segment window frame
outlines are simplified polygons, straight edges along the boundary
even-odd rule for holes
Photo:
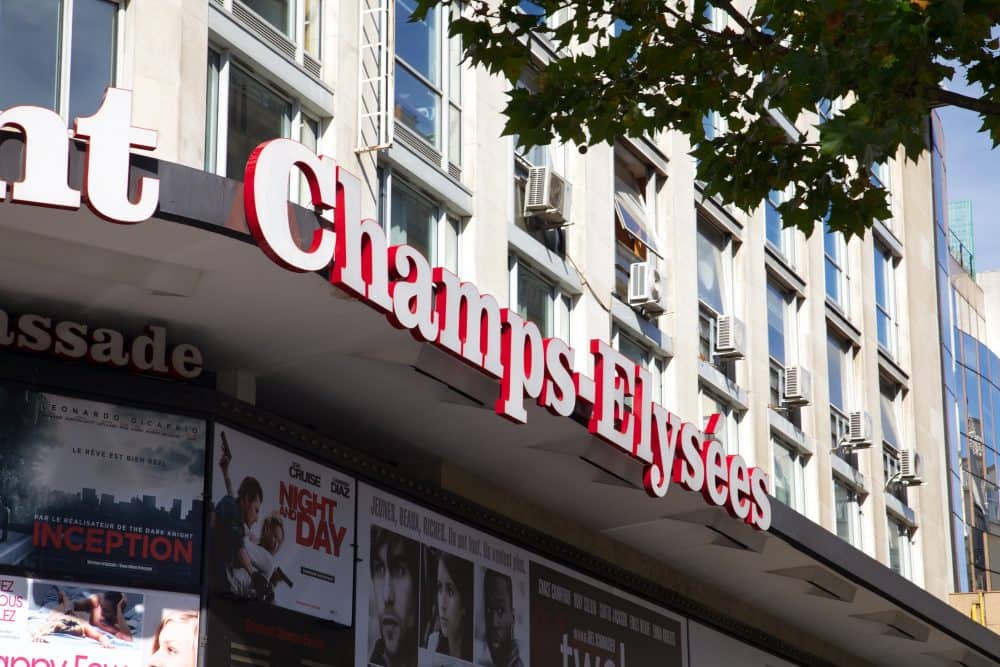
[[[58,62],[56,68],[56,105],[52,109],[66,121],[68,126],[72,127],[73,120],[70,116],[70,107],[71,101],[74,10],[76,4],[79,0],[60,0],[59,23],[56,30],[58,39]],[[126,0],[103,0],[115,6],[113,34],[115,42],[111,50],[113,61],[110,68],[111,74],[110,87],[119,86],[124,74],[125,18],[125,10]],[[96,108],[89,113],[97,112]]]
[[[702,237],[712,246],[719,250],[721,261],[721,276],[715,276],[720,283],[719,295],[721,302],[721,311],[714,305],[709,303],[702,297],[700,276],[698,276],[698,301],[701,307],[716,315],[736,315],[736,298],[734,282],[736,255],[735,240],[732,234],[712,222],[706,216],[698,215],[696,226],[696,247]],[[712,234],[717,234],[723,241],[722,248],[715,244],[710,238],[702,233],[703,228],[709,229]],[[700,269],[702,257],[698,256],[696,267]]]
[[[842,233],[830,231],[824,222],[824,264],[825,294],[827,299],[843,312],[850,319],[852,301],[850,292],[851,286],[850,253],[850,246]],[[836,273],[836,285],[837,295],[831,294],[831,286],[829,282],[829,271],[831,267]]]
[[[509,297],[508,302],[511,310],[521,315],[521,307],[518,300],[519,274],[522,270],[550,288],[546,306],[549,326],[545,328],[532,320],[539,328],[543,338],[557,337],[571,345],[571,337],[573,330],[571,324],[574,305],[574,298],[559,287],[558,283],[548,278],[542,270],[529,260],[514,252],[509,252],[508,258]]]
[[[912,531],[909,526],[893,517],[887,513],[887,532],[889,568],[906,579],[913,579]],[[893,551],[897,553],[898,567],[893,564]]]
[[[462,151],[462,120],[463,116],[462,95],[462,83],[463,67],[453,61],[461,55],[460,38],[448,36],[447,21],[441,12],[450,12],[458,10],[451,7],[440,6],[432,10],[438,25],[436,31],[436,44],[432,45],[437,52],[437,61],[441,83],[436,84],[431,81],[413,65],[408,62],[401,56],[398,48],[392,48],[393,67],[401,67],[421,84],[429,89],[438,97],[439,103],[437,126],[437,141],[432,143],[415,130],[398,119],[395,112],[397,76],[393,76],[392,97],[393,101],[392,122],[403,126],[406,132],[442,156],[439,167],[446,171],[450,163],[461,169],[463,160]],[[452,160],[452,110],[458,111],[457,121],[458,139],[456,160]],[[390,0],[397,4],[402,0]],[[394,25],[391,30],[395,31]]]
[[[735,455],[740,454],[740,435],[743,412],[733,405],[723,396],[699,383],[698,398],[699,413],[702,427],[706,427],[709,417],[716,412],[706,413],[705,406],[706,400],[711,401],[718,408],[717,412],[722,415],[722,424],[725,430],[724,439],[716,438],[725,445],[727,455]]]
[[[805,473],[810,457],[794,446],[786,443],[772,432],[770,439],[772,472],[776,481],[778,477],[777,453],[779,448],[787,453],[792,466],[791,483],[791,503],[784,503],[792,509],[803,515],[807,514],[805,483]],[[778,497],[776,482],[772,494],[779,502],[783,502]]]
[[[879,347],[893,358],[898,354],[899,346],[899,324],[897,286],[897,280],[898,260],[889,249],[876,240],[873,244],[873,266],[875,274],[873,284],[876,321],[876,337]],[[885,303],[880,299],[878,287],[880,274],[884,289]],[[885,340],[883,340],[882,329],[880,323],[886,321]]]
[[[835,522],[835,534],[859,550],[863,549],[863,538],[861,500],[859,493],[844,482],[835,477],[833,483]],[[844,491],[845,510],[851,513],[845,519],[847,534],[841,534],[841,520],[840,516],[842,505],[841,499],[837,496],[840,490]]]
[[[634,335],[629,333],[613,321],[611,333],[611,344],[613,348],[643,367],[651,373],[653,380],[653,401],[662,404],[664,392],[665,368],[665,359],[660,355],[656,354],[651,346],[641,341]],[[644,355],[642,360],[636,360],[622,352],[621,344],[624,339],[634,347],[643,351]]]
[[[401,188],[430,206],[433,210],[434,220],[431,226],[432,241],[430,245],[432,249],[432,256],[425,258],[432,267],[441,267],[461,276],[462,262],[462,234],[464,230],[464,224],[460,216],[455,215],[439,202],[418,187],[414,182],[400,177],[391,168],[380,168],[379,173],[379,219],[388,243],[392,246],[392,201],[393,191],[397,188]],[[447,247],[454,238],[454,248]],[[454,257],[453,261],[450,256],[453,251]]]
[[[241,181],[243,176],[228,174],[227,162],[229,150],[229,114],[232,68],[236,69],[290,105],[290,113],[286,120],[287,136],[274,138],[288,138],[301,141],[303,125],[311,121],[317,123],[317,148],[322,145],[325,124],[323,119],[308,112],[298,99],[258,76],[252,71],[234,62],[230,51],[210,44],[207,58],[209,94],[215,92],[215,99],[208,98],[206,108],[206,141],[204,167],[207,172]],[[299,176],[294,174],[290,177],[293,190],[298,182]],[[301,203],[300,194],[294,198]],[[217,63],[213,63],[213,54],[217,59]]]
[[[796,242],[795,229],[783,226],[783,219],[777,207],[789,199],[790,195],[789,191],[771,190],[764,203],[765,215],[765,244],[775,251],[791,266],[795,266],[796,258]],[[779,226],[778,234],[780,243],[776,245],[770,238],[772,220],[776,220]]]

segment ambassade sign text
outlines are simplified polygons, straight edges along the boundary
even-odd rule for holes
[[[672,482],[703,495],[709,503],[724,507],[736,518],[764,531],[770,526],[771,512],[765,471],[749,467],[740,455],[728,455],[723,445],[711,436],[720,416],[714,415],[703,430],[652,401],[652,375],[598,338],[591,341],[587,352],[593,357],[594,378],[575,372],[577,351],[559,338],[544,338],[537,326],[442,267],[432,267],[421,253],[407,245],[390,246],[379,222],[361,218],[361,181],[334,162],[289,139],[278,139],[261,144],[252,154],[246,167],[244,192],[247,223],[257,244],[270,259],[287,270],[303,272],[330,270],[330,282],[385,315],[392,325],[409,331],[416,339],[432,343],[501,383],[495,412],[517,424],[527,421],[526,400],[533,400],[556,415],[571,416],[579,400],[590,407],[589,432],[644,464],[644,485],[650,496],[663,497]],[[154,178],[142,177],[135,202],[128,195],[129,154],[132,147],[151,149],[156,147],[156,132],[130,127],[131,96],[128,91],[109,88],[100,109],[92,117],[75,119],[75,137],[89,139],[83,193],[73,190],[66,182],[69,142],[64,122],[55,112],[35,107],[13,107],[0,113],[0,128],[13,127],[25,134],[24,178],[10,187],[12,202],[76,209],[81,205],[81,193],[96,214],[112,222],[131,224],[147,220],[156,210],[160,183]],[[301,247],[291,235],[287,207],[288,177],[298,169],[308,182],[313,208],[332,216],[333,229],[318,228],[307,247]],[[0,199],[5,198],[8,184],[0,180]]]

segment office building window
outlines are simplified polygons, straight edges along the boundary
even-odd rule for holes
[[[640,366],[649,370],[652,378],[652,401],[662,404],[663,393],[662,388],[664,369],[664,360],[653,352],[650,346],[641,342],[635,337],[626,333],[617,326],[612,326],[612,346],[627,358]]]
[[[445,12],[459,10],[440,7],[430,8],[422,20],[410,21],[417,4],[412,0],[396,0],[395,25],[396,51],[395,88],[395,120],[411,134],[426,143],[442,155],[442,159],[457,165],[461,165],[461,87],[460,66],[461,45],[457,38],[448,38]],[[401,133],[400,138],[409,141],[408,135]]]
[[[850,343],[828,333],[827,339],[828,383],[830,406],[830,436],[831,447],[839,457],[845,460],[853,467],[858,467],[858,454],[843,448],[849,431],[849,419],[848,414],[851,409],[851,402],[854,398],[853,394],[852,351]]]
[[[888,515],[889,564],[891,569],[898,574],[908,579],[912,579],[912,561],[910,531],[908,527]]]
[[[55,110],[68,120],[91,115],[97,110],[107,87],[114,85],[118,47],[118,29],[122,3],[106,0],[0,0],[0,109],[22,105],[38,106]]]
[[[509,260],[511,308],[523,318],[536,324],[544,338],[557,337],[569,343],[571,334],[570,323],[572,304],[571,297],[560,290],[556,284],[545,277],[522,258],[516,255],[511,255]]]
[[[882,434],[883,442],[895,449],[899,449],[902,443],[899,426],[900,422],[900,406],[901,392],[899,386],[881,379],[880,384],[880,415],[882,427]]]
[[[380,217],[386,229],[389,245],[406,244],[418,250],[432,266],[440,266],[458,274],[460,261],[459,252],[461,224],[458,218],[449,214],[447,210],[432,199],[419,192],[389,170],[382,170],[381,177]]]
[[[861,536],[861,516],[859,499],[857,493],[839,480],[834,479],[836,525],[836,532],[838,536],[859,549],[862,549]]]
[[[847,244],[843,234],[825,228],[824,235],[825,269],[826,294],[830,301],[836,305],[846,315],[850,316],[850,276]]]
[[[701,304],[709,308],[716,314],[732,314],[732,282],[733,258],[732,241],[728,235],[701,218],[698,223],[697,236],[697,248],[698,294]]]
[[[785,367],[794,364],[795,340],[795,304],[794,297],[781,287],[769,280],[767,284],[766,301],[767,307],[768,343],[770,366],[770,406],[777,408],[781,407]]]
[[[651,168],[625,148],[616,145],[615,156],[615,196],[614,207],[616,223],[615,230],[616,245],[615,258],[615,295],[626,301],[628,297],[628,284],[632,264],[650,261],[656,263],[660,252],[656,236],[656,219],[655,206],[656,178]]]
[[[724,445],[727,453],[734,455],[739,453],[739,430],[740,414],[733,407],[713,393],[703,388],[699,388],[699,402],[702,421],[702,427],[706,426],[710,417],[715,414],[719,414],[720,418],[713,436]]]
[[[299,141],[314,151],[318,149],[322,123],[304,111],[298,102],[262,81],[231,61],[228,52],[210,50],[208,56],[208,87],[205,166],[206,170],[237,180],[242,180],[248,158],[255,148],[264,142],[278,138],[288,138]],[[295,177],[289,199],[308,205],[308,192],[301,175]]]
[[[898,319],[896,311],[895,266],[895,259],[890,252],[877,241],[874,245],[874,267],[877,337],[879,345],[891,355],[896,355],[898,340]]]
[[[777,251],[790,263],[794,263],[795,259],[794,246],[796,230],[784,227],[783,220],[778,208],[789,197],[784,191],[771,190],[764,206],[766,239],[768,244]]]
[[[771,441],[773,465],[773,494],[776,499],[802,514],[806,513],[805,502],[805,486],[804,479],[807,460],[798,450],[785,444],[780,439],[772,437]]]

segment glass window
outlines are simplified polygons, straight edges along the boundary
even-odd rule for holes
[[[826,227],[824,237],[826,294],[845,314],[849,314],[850,303],[849,298],[849,278],[847,254],[847,246],[843,235],[838,232],[833,232]]]
[[[317,58],[321,57],[322,28],[322,4],[320,0],[305,0],[304,15],[303,46],[306,52]]]
[[[789,308],[788,299],[784,291],[769,281],[767,285],[767,309],[768,343],[770,358],[784,366],[786,363],[786,316]]]
[[[697,247],[699,299],[719,314],[729,314],[731,297],[730,292],[731,258],[729,254],[729,244],[727,236],[710,225],[703,222],[698,225]]]
[[[236,66],[231,66],[228,105],[226,176],[242,181],[247,160],[254,149],[264,141],[289,136],[292,111],[292,104]]]
[[[525,266],[524,262],[517,262],[517,293],[516,312],[525,319],[533,322],[538,326],[544,337],[550,337],[553,333],[552,301],[553,295],[553,286],[539,275]]]
[[[836,531],[838,536],[859,549],[861,548],[860,511],[857,493],[838,480],[834,480],[835,495]]]
[[[383,223],[390,246],[404,244],[411,246],[424,256],[432,267],[439,266],[459,275],[460,259],[460,239],[463,223],[460,219],[452,215],[439,203],[427,196],[405,181],[396,173],[388,169],[384,169],[379,172],[380,188],[378,219]]]
[[[891,254],[877,242],[874,246],[874,264],[877,336],[879,344],[890,354],[894,354],[896,350],[897,332],[895,313],[895,299],[894,260]]]
[[[778,439],[772,439],[773,457],[773,494],[776,499],[801,513],[805,513],[804,490],[804,469],[806,462],[803,456],[796,450],[787,446]]]
[[[293,37],[293,27],[292,14],[294,10],[294,4],[292,0],[242,0],[242,2],[273,26],[289,37]]]
[[[444,27],[444,9],[431,7],[422,20],[410,21],[418,3],[411,0],[396,0],[395,26],[396,66],[395,75],[395,120],[442,153],[442,168],[449,162],[459,165],[461,161],[461,44],[458,38],[449,38]]]
[[[882,427],[883,441],[899,450],[901,441],[899,434],[898,406],[897,399],[899,395],[899,388],[882,380],[880,384],[880,412]]]
[[[415,248],[434,265],[436,261],[436,247],[437,209],[431,202],[396,180],[391,191],[391,205],[389,241],[391,245],[407,244]]]
[[[0,109],[21,105],[34,105],[56,110],[71,120],[77,117],[88,116],[96,111],[107,87],[114,84],[116,63],[118,3],[105,0],[0,0]],[[68,38],[71,48],[69,62],[62,59],[63,45]],[[64,25],[63,16],[67,8],[71,13],[70,25]],[[68,97],[62,94],[63,82],[68,76]]]
[[[766,239],[770,243],[777,249],[782,250],[783,242],[783,223],[778,207],[782,202],[782,192],[773,189],[769,194],[767,201],[765,203],[765,213]]]
[[[849,371],[849,350],[850,344],[828,333],[828,342],[827,346],[829,395],[831,405],[843,412],[847,411],[847,403],[850,398]]]
[[[898,574],[906,578],[912,578],[912,568],[911,545],[909,528],[891,517],[888,517],[889,561],[890,568]]]
[[[715,438],[723,444],[728,454],[739,454],[738,433],[739,415],[730,405],[720,400],[713,394],[701,388],[700,393],[700,407],[703,427],[707,425],[709,418],[713,415],[718,413],[721,417],[714,434]]]

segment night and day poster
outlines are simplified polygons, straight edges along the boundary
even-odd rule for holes
[[[354,579],[355,505],[356,488],[354,479],[293,452],[274,446],[222,424],[215,424],[212,483],[212,497],[207,575],[212,592],[264,603],[344,625],[352,624]]]
[[[84,580],[93,576],[120,577],[146,585],[177,587],[180,581],[192,586],[199,580],[204,511],[205,424],[202,420],[0,385],[0,564],[67,574]]]

